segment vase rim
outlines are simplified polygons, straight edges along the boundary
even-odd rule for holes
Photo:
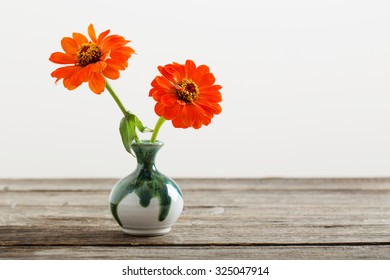
[[[141,142],[137,143],[138,142],[134,142],[130,145],[133,146],[163,146],[164,144],[165,143],[159,140],[155,140],[157,141],[152,142],[149,140],[141,140]]]

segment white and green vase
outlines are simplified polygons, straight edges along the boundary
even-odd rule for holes
[[[172,226],[178,219],[183,209],[183,195],[178,185],[171,179],[158,171],[155,165],[155,160],[157,153],[164,144],[160,141],[153,142],[147,141],[143,141],[140,143],[134,143],[131,145],[137,159],[137,166],[134,172],[120,180],[116,183],[111,192],[109,200],[111,212],[113,216],[125,233],[132,235],[150,236],[157,235],[162,235],[170,232]]]

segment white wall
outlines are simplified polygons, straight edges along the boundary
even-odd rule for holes
[[[130,59],[128,68],[112,85],[128,108],[137,113],[146,124],[153,126],[157,118],[153,110],[154,102],[148,95],[151,80],[158,74],[156,67],[174,61],[183,62],[189,57],[199,64],[208,64],[223,87],[223,112],[208,126],[197,131],[176,129],[166,122],[159,135],[166,144],[158,158],[158,168],[173,177],[349,176],[390,176],[390,5],[388,1],[345,1],[339,0],[317,1],[308,0],[258,1],[167,0],[163,1],[62,1],[38,1],[14,0],[1,3],[0,14],[1,63],[0,68],[0,178],[41,177],[121,177],[133,170],[136,161],[123,150],[118,130],[121,114],[107,92],[97,97],[84,85],[72,92],[65,90],[60,83],[57,87],[49,74],[57,67],[48,61],[49,54],[60,49],[60,39],[76,31],[85,33],[89,23],[94,23],[97,33],[110,28],[113,34],[120,34],[131,40],[137,55]]]

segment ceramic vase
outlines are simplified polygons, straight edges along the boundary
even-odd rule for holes
[[[132,150],[134,151],[137,161],[136,169],[129,175],[123,178],[116,183],[112,190],[109,198],[111,213],[126,234],[134,235],[147,236],[161,235],[169,233],[173,224],[177,221],[182,211],[184,202],[182,193],[176,182],[167,176],[158,171],[155,164],[156,155],[163,146],[163,142],[159,141],[152,142],[148,141],[132,144]]]

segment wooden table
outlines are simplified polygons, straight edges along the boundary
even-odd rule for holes
[[[390,178],[362,179],[294,179],[267,178],[261,179],[176,179],[184,192],[185,206],[182,216],[168,235],[157,237],[134,237],[125,235],[111,216],[108,206],[109,192],[116,180],[110,179],[30,180],[0,180],[0,259],[390,259]]]

